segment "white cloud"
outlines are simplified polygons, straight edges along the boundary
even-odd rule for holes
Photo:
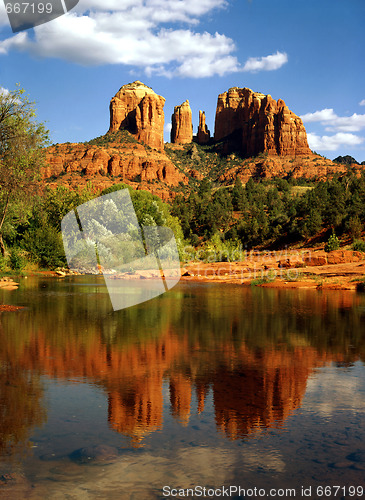
[[[166,123],[164,126],[164,131],[166,134],[170,134],[172,127],[172,123],[170,122],[171,123]]]
[[[337,116],[334,112],[332,108],[326,108],[322,110],[314,112],[315,113],[308,113],[304,115],[300,116],[304,123],[305,122],[317,122],[315,121],[324,122],[337,118]]]
[[[365,106],[365,99],[364,99],[360,101],[359,104],[361,106]]]
[[[282,53],[278,51],[276,53],[268,56],[257,58],[249,58],[246,62],[243,68],[243,71],[251,72],[276,70],[278,69],[288,62],[288,57],[286,53]]]
[[[9,24],[8,17],[5,8],[4,2],[0,2],[0,26],[6,25]]]
[[[75,10],[84,13],[88,10],[95,12],[120,12],[125,13],[130,12],[132,16],[138,18],[142,16],[161,23],[172,22],[188,22],[194,24],[199,23],[198,18],[206,14],[216,8],[224,8],[228,4],[227,0],[201,0],[198,2],[194,0],[105,0],[101,3],[100,0],[84,0],[78,4]]]
[[[9,90],[3,87],[0,87],[0,96],[7,96],[9,94]]]
[[[348,133],[339,132],[334,135],[330,136],[320,136],[315,133],[307,133],[308,144],[312,150],[317,150],[334,151],[343,146],[358,146],[363,143],[365,139],[358,136],[354,134]]]
[[[142,68],[148,75],[155,74],[170,77],[176,76],[201,78],[241,71],[255,71],[279,69],[287,60],[286,54],[277,53],[257,59],[250,58],[243,67],[232,53],[236,50],[233,40],[223,34],[194,31],[190,27],[199,24],[200,18],[215,9],[226,7],[229,0],[141,0],[83,0],[69,14],[37,27],[32,31],[21,32],[0,42],[0,54],[8,54],[11,50],[25,51],[37,57],[55,57],[83,65],[120,64]],[[189,29],[182,29],[181,23],[189,23]]]
[[[320,122],[324,126],[326,131],[351,132],[357,132],[365,128],[365,114],[363,115],[355,113],[348,117],[340,117],[336,114],[332,108],[327,108],[320,111],[317,111],[313,113],[308,113],[301,116],[302,120],[307,123],[316,122]]]

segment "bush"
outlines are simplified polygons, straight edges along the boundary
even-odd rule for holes
[[[325,244],[324,249],[326,252],[330,252],[336,250],[338,250],[340,247],[340,242],[335,233],[332,233],[327,243]]]
[[[215,233],[210,240],[206,241],[200,253],[203,259],[208,262],[229,262],[242,260],[243,251],[242,250],[242,245],[236,240],[228,240],[224,241],[219,233]]]
[[[352,249],[355,251],[365,252],[365,241],[360,239],[353,241]]]
[[[198,235],[194,233],[193,233],[190,238],[191,244],[192,246],[197,247],[200,243],[200,239]]]
[[[5,258],[0,254],[0,272],[5,271],[7,268],[7,263]]]
[[[363,229],[363,225],[360,219],[357,215],[355,215],[349,219],[346,225],[350,235],[352,237],[353,241],[360,238]]]
[[[66,263],[62,240],[60,233],[51,226],[42,226],[26,232],[22,241],[22,247],[29,252],[32,259],[42,267],[53,269],[59,267],[64,267]]]
[[[20,271],[26,266],[27,262],[27,261],[22,251],[18,248],[14,247],[10,252],[9,261],[11,269],[15,270],[16,271]]]

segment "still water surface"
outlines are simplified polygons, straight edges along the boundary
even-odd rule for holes
[[[25,306],[22,311],[0,313],[0,498],[61,499],[164,499],[163,487],[190,488],[198,485],[213,488],[234,485],[244,488],[294,488],[299,499],[302,487],[312,487],[310,498],[319,498],[316,492],[318,485],[365,486],[365,295],[345,291],[281,290],[210,284],[181,283],[171,291],[149,302],[114,313],[101,277],[76,277],[64,279],[31,278],[22,280],[18,291],[0,291],[0,302]],[[335,498],[362,498],[344,489]]]

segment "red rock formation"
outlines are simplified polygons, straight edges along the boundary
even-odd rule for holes
[[[188,101],[176,107],[173,117],[174,130],[171,137],[175,144],[170,144],[166,155],[163,151],[164,98],[159,96],[151,89],[138,81],[121,88],[110,103],[110,133],[87,144],[59,144],[46,150],[47,164],[43,170],[43,178],[51,185],[62,184],[77,188],[91,181],[96,191],[118,182],[126,182],[138,189],[145,189],[165,199],[173,197],[175,192],[170,188],[180,183],[187,184],[189,176],[200,180],[208,175],[209,169],[221,161],[217,146],[214,159],[203,168],[195,168],[201,159],[193,142],[191,150],[187,151],[183,144],[192,141],[191,110]],[[287,108],[282,100],[275,101],[270,96],[235,87],[220,95],[218,101],[215,125],[215,139],[223,142],[223,153],[238,149],[245,155],[254,157],[239,164],[239,159],[232,155],[226,157],[227,164],[217,181],[226,184],[233,184],[237,176],[245,183],[251,177],[304,177],[310,179],[324,179],[346,172],[347,166],[312,154],[307,144],[305,129],[300,119]],[[200,111],[197,142],[204,145],[209,139],[209,132],[205,123],[205,113]],[[364,167],[356,164],[356,174],[360,175]],[[183,155],[174,155],[175,150],[182,151]],[[257,156],[261,151],[268,154]],[[148,145],[159,150],[152,150]]]
[[[205,144],[209,142],[210,138],[210,132],[206,125],[206,122],[205,113],[200,110],[199,113],[199,123],[197,136],[197,140],[198,144]]]
[[[239,109],[239,105],[244,96],[244,89],[240,89],[235,87],[219,95],[217,105],[215,121],[214,139],[218,141],[228,136],[238,130],[242,129],[243,123],[242,109]]]
[[[229,148],[239,149],[246,157],[255,156],[262,152],[266,152],[271,155],[277,155],[284,156],[288,155],[295,156],[312,154],[307,142],[306,132],[301,119],[287,108],[283,100],[275,101],[271,96],[255,92],[247,88],[239,88],[235,87],[219,95],[218,99],[215,123],[215,133],[214,137],[216,141],[227,139]]]
[[[109,132],[114,132],[122,129],[126,129],[138,140],[155,149],[164,150],[163,132],[164,126],[164,114],[163,110],[165,99],[157,94],[149,87],[138,81],[122,86],[118,93],[111,99],[110,106],[110,125]]]
[[[192,112],[188,100],[187,100],[179,106],[175,106],[173,115],[172,116],[171,142],[179,144],[188,144],[192,142],[193,138],[192,116]]]
[[[337,164],[318,155],[311,154],[307,156],[294,156],[262,155],[242,161],[242,165],[233,166],[220,175],[218,181],[226,185],[229,185],[235,182],[236,177],[239,177],[243,183],[247,182],[249,178],[271,178],[280,177],[285,178],[289,176],[295,178],[303,178],[317,180],[324,180],[331,178],[335,175],[340,175],[346,172],[346,165]],[[362,168],[358,165],[357,174],[359,176]]]
[[[319,251],[313,253],[309,253],[304,259],[304,263],[308,266],[315,266],[328,265],[358,262],[362,260],[363,256],[362,252],[347,250],[338,250],[329,252]]]
[[[97,189],[107,187],[117,182],[125,182],[132,185],[136,184],[141,189],[146,189],[160,196],[165,199],[169,197],[169,186],[177,186],[180,182],[187,183],[187,177],[181,173],[163,152],[147,150],[143,145],[132,142],[124,142],[110,142],[104,146],[84,144],[61,144],[48,148],[46,152],[46,166],[43,170],[43,179],[51,179],[57,176],[57,184],[82,185],[90,180]]]

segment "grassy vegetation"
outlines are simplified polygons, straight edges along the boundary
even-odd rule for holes
[[[119,131],[108,133],[106,134],[85,142],[82,144],[89,145],[93,145],[103,147],[110,147],[111,143],[130,144],[139,144],[137,140],[126,130],[119,130]]]
[[[186,174],[191,168],[208,178],[210,181],[215,182],[218,176],[231,168],[241,166],[244,160],[243,157],[233,153],[226,156],[220,153],[220,144],[208,145],[200,145],[195,143],[183,145],[181,149],[166,144],[165,151],[167,155],[177,168]],[[197,181],[195,184],[199,184]]]

